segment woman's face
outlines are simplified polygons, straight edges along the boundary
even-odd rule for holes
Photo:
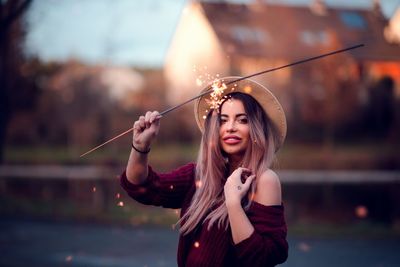
[[[220,144],[224,152],[229,156],[243,156],[248,144],[250,138],[249,135],[249,129],[248,118],[243,105],[241,101],[236,99],[230,99],[225,101],[221,108],[220,117],[220,131],[219,129]]]

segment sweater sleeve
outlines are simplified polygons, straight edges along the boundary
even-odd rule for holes
[[[187,193],[193,184],[194,182],[194,178],[195,164],[190,163],[168,173],[157,173],[149,166],[147,179],[144,183],[139,185],[133,184],[127,180],[126,171],[124,171],[120,177],[120,182],[122,187],[128,194],[130,196],[137,201],[143,204],[149,205],[160,206],[167,208],[172,208],[176,209],[181,207]]]
[[[273,266],[285,262],[288,256],[288,244],[286,239],[287,229],[284,217],[284,210],[283,205],[278,206],[266,206],[253,201],[247,213],[248,217],[254,228],[253,233],[246,239],[234,245],[236,253],[242,266]]]

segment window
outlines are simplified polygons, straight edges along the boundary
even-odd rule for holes
[[[341,20],[347,27],[357,29],[365,29],[367,25],[367,24],[363,16],[360,14],[356,12],[350,11],[343,11],[341,12],[340,13],[340,18]]]
[[[245,26],[233,26],[231,30],[231,33],[234,39],[241,42],[255,42],[262,43],[269,39],[266,32],[260,29],[256,28],[252,28]]]
[[[300,40],[305,44],[310,46],[315,45],[328,45],[329,41],[329,37],[327,32],[325,31],[309,31],[308,30],[300,32]]]

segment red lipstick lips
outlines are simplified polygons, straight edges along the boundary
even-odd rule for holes
[[[235,135],[227,135],[229,136],[225,136],[223,139],[224,142],[229,145],[234,145],[241,142],[242,139],[239,137]]]

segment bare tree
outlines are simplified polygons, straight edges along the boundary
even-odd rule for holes
[[[21,43],[24,35],[22,25],[21,18],[32,2],[32,0],[1,0],[0,3],[0,162],[2,162],[6,139],[7,127],[15,107],[13,103],[20,94],[18,86],[18,81],[21,80],[21,66],[22,62]]]

